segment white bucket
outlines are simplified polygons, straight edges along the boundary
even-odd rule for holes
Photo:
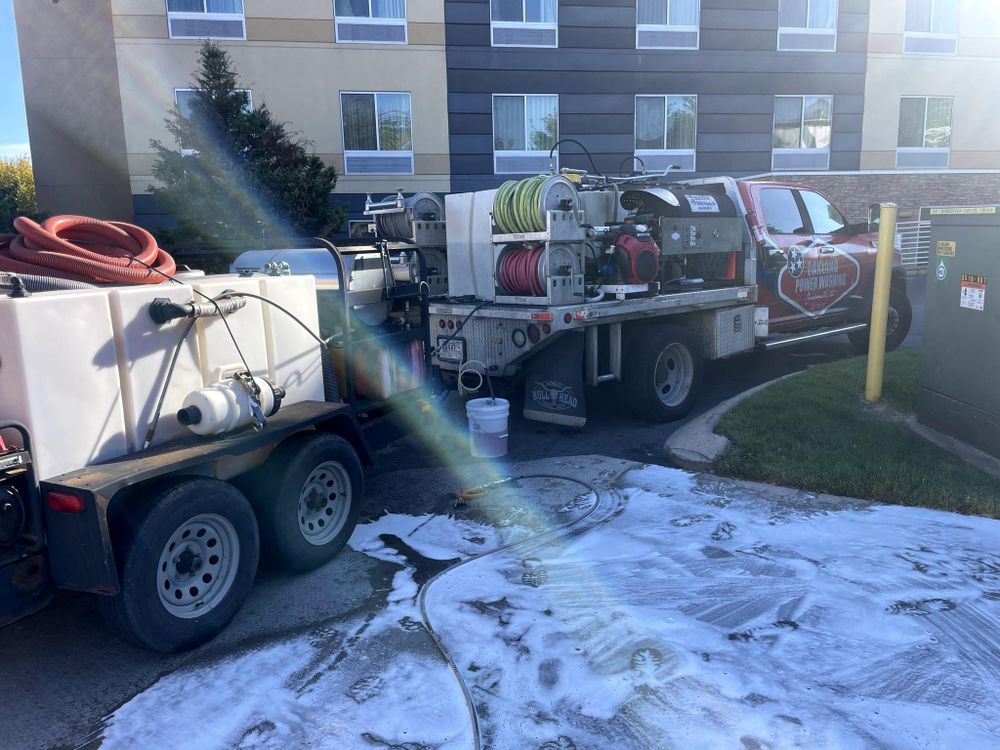
[[[489,458],[503,457],[507,454],[508,425],[509,417],[509,401],[499,398],[481,398],[468,401],[466,407],[469,426],[471,454],[476,457]]]

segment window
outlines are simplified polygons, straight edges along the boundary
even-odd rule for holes
[[[393,43],[406,44],[408,39],[407,35],[406,4],[405,0],[335,0],[335,11],[336,41],[352,43]]]
[[[829,96],[778,96],[775,102],[772,168],[776,170],[825,170],[829,168],[830,147],[831,143],[833,98]]]
[[[838,0],[779,0],[778,50],[796,51],[836,51]]]
[[[681,171],[695,171],[697,128],[697,96],[637,96],[635,122],[635,152],[637,168],[644,166],[649,171],[662,171],[676,165]]]
[[[167,0],[167,15],[170,38],[206,38],[245,39],[245,25],[243,0]]]
[[[700,0],[637,0],[636,48],[685,49],[697,49],[699,45],[700,11]]]
[[[904,52],[909,53],[936,54],[953,54],[957,53],[958,27],[958,0],[907,0],[904,42]]]
[[[345,174],[413,174],[413,153],[411,131],[411,102],[409,93],[373,93],[341,92],[341,103],[345,157]]]
[[[792,190],[785,188],[766,188],[761,190],[759,194],[767,232],[773,234],[804,234],[808,233],[797,201]]]
[[[897,168],[948,168],[950,161],[950,148],[951,144],[953,99],[945,97],[904,97],[901,99],[896,164]]]
[[[548,171],[550,151],[558,139],[558,95],[493,95],[494,174],[527,174]],[[558,160],[558,152],[552,158]]]
[[[813,233],[823,235],[843,233],[846,229],[847,223],[840,211],[822,196],[815,192],[800,190],[799,192],[812,226]]]
[[[190,120],[192,116],[192,107],[191,103],[198,91],[197,89],[185,89],[174,89],[175,103],[179,111],[180,115],[186,119]],[[252,97],[252,92],[248,89],[241,89],[237,92],[245,95],[244,110],[248,112],[253,110]],[[184,155],[191,155],[197,153],[197,150],[187,147],[182,143],[180,152]]]
[[[557,0],[491,0],[491,37],[493,46],[558,47]]]

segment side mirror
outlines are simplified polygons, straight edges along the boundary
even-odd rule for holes
[[[867,229],[869,233],[878,231],[879,225],[879,219],[881,211],[881,204],[877,203],[873,203],[869,205],[868,216]]]
[[[769,270],[776,270],[785,266],[787,262],[786,255],[783,251],[770,247],[766,249],[767,254],[766,265]]]

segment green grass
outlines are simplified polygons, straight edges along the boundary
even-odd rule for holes
[[[915,413],[919,362],[919,351],[907,350],[887,354],[882,404],[873,407],[863,401],[866,358],[859,357],[810,368],[807,372],[774,385],[747,399],[722,417],[716,431],[730,439],[733,446],[715,467],[720,474],[833,494],[1000,518],[1000,481],[963,462],[912,433],[900,418]]]

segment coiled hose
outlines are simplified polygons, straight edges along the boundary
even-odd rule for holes
[[[541,198],[543,187],[551,175],[539,175],[518,181],[510,180],[503,183],[495,194],[493,208],[494,221],[501,232],[509,234],[542,231],[546,230],[546,217],[541,208]]]
[[[509,246],[500,258],[498,265],[498,279],[502,288],[511,296],[531,296],[540,297],[545,295],[546,291],[543,281],[543,272],[539,267],[544,261],[544,246],[528,247]]]
[[[73,281],[136,285],[161,283],[171,278],[177,269],[172,256],[159,248],[154,237],[145,229],[123,222],[107,222],[83,216],[63,215],[47,219],[41,225],[25,217],[14,219],[14,227],[20,235],[0,237],[0,272],[50,277]]]
[[[0,273],[0,289],[6,290],[18,288],[14,278],[20,279],[20,287],[29,292],[37,292],[91,289],[97,288],[94,284],[58,278],[28,274],[22,274]]]

